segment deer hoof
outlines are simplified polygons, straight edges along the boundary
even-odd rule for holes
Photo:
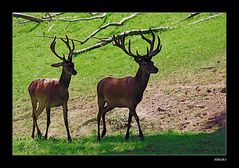
[[[140,141],[144,141],[144,137],[142,136],[138,137],[140,138]]]
[[[101,139],[102,138],[105,136],[106,132],[104,129],[101,135]]]
[[[125,138],[126,142],[127,141],[129,140],[129,136],[126,135]]]

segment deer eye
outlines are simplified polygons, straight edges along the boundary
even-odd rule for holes
[[[153,62],[151,61],[147,64],[152,65],[153,65]]]
[[[67,67],[71,67],[72,66],[70,62],[67,62],[66,65]]]

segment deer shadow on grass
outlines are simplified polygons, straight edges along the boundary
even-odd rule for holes
[[[220,129],[211,134],[207,133],[187,133],[181,134],[170,131],[167,133],[158,134],[154,135],[146,135],[144,141],[140,141],[137,136],[132,136],[128,142],[124,142],[123,136],[120,137],[116,136],[105,137],[106,142],[114,142],[116,146],[111,146],[109,151],[102,152],[102,154],[125,155],[183,155],[206,155],[225,154],[226,150],[225,134],[225,129]],[[127,144],[123,151],[117,151],[117,143],[130,143],[127,148]],[[102,142],[105,140],[103,138]]]
[[[47,140],[40,139],[36,139],[36,143],[48,155],[81,155],[120,156],[127,156],[134,155],[138,156],[143,155],[151,156],[155,155],[160,156],[169,155],[167,156],[182,155],[221,155],[225,154],[226,150],[225,133],[225,129],[221,129],[211,133],[178,133],[171,131],[165,133],[161,133],[152,135],[145,134],[145,140],[141,141],[138,136],[132,135],[128,141],[124,140],[124,135],[120,134],[116,135],[109,135],[102,139],[100,143],[97,142],[97,135],[90,135],[86,137],[74,138],[72,142],[68,143],[64,138],[60,139],[55,138],[51,137]]]

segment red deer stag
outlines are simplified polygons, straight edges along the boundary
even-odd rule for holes
[[[50,126],[50,113],[51,107],[56,107],[61,106],[63,107],[63,111],[64,121],[67,133],[68,139],[68,141],[72,141],[71,138],[68,126],[68,121],[67,117],[68,109],[67,104],[69,97],[68,88],[70,83],[71,77],[71,75],[75,75],[78,73],[77,72],[74,68],[74,64],[72,61],[72,57],[74,49],[74,43],[71,39],[72,44],[72,48],[71,48],[68,37],[66,35],[66,39],[65,41],[62,37],[61,39],[66,45],[68,47],[69,51],[68,58],[66,59],[64,54],[63,53],[63,57],[59,56],[55,50],[56,38],[55,36],[50,46],[51,50],[62,62],[52,64],[51,66],[55,67],[59,67],[62,66],[62,72],[60,78],[61,79],[39,79],[32,81],[28,88],[32,104],[33,112],[32,110],[33,123],[32,138],[34,139],[35,126],[37,129],[37,134],[40,138],[41,137],[41,133],[39,128],[37,124],[37,120],[39,116],[46,107],[47,121],[47,125],[45,134],[44,138],[47,139],[49,124]],[[39,104],[38,108],[36,111],[37,105],[37,101]]]
[[[143,140],[144,138],[139,121],[139,118],[135,110],[137,106],[142,99],[144,91],[146,88],[151,73],[157,73],[158,69],[151,60],[153,56],[157,55],[161,51],[160,39],[157,35],[158,43],[156,49],[154,49],[155,35],[151,29],[152,39],[151,41],[141,34],[140,35],[146,42],[150,44],[150,50],[147,46],[147,54],[141,56],[136,50],[136,55],[131,52],[130,41],[129,39],[128,50],[125,47],[125,34],[117,37],[113,36],[113,45],[118,47],[122,49],[126,54],[134,58],[134,60],[138,63],[139,67],[135,77],[128,77],[117,79],[119,78],[107,77],[98,82],[97,88],[98,104],[99,111],[97,117],[98,130],[98,134],[97,138],[98,142],[104,137],[106,133],[106,129],[105,116],[107,112],[117,107],[126,107],[129,109],[128,126],[125,138],[127,141],[129,138],[129,132],[131,125],[132,115],[135,118],[138,126],[140,140]],[[100,138],[100,124],[101,116],[103,121],[103,130]]]

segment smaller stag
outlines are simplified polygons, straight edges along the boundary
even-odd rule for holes
[[[72,141],[69,130],[68,123],[67,115],[68,111],[67,103],[69,98],[68,88],[71,80],[71,76],[77,74],[77,72],[74,68],[74,64],[72,61],[72,57],[74,49],[74,43],[71,39],[72,45],[72,49],[67,36],[65,41],[62,37],[61,39],[66,45],[69,50],[68,58],[66,59],[63,53],[63,57],[59,56],[55,50],[56,38],[55,36],[50,46],[51,50],[62,62],[52,64],[51,67],[62,67],[62,71],[60,79],[49,79],[47,78],[43,79],[39,79],[32,81],[28,88],[32,104],[33,111],[32,112],[33,121],[32,138],[34,139],[35,126],[37,129],[37,134],[40,138],[42,134],[37,124],[37,119],[42,112],[46,107],[47,121],[47,125],[45,134],[44,138],[47,139],[49,124],[50,126],[50,111],[52,107],[56,107],[61,106],[63,107],[63,111],[64,121],[68,137],[68,141]],[[37,103],[39,103],[38,109],[36,111]]]
[[[141,34],[140,35],[146,42],[150,44],[150,50],[147,46],[147,53],[144,55],[140,55],[136,50],[136,55],[131,52],[130,41],[129,39],[128,50],[125,47],[125,34],[117,37],[113,36],[113,45],[118,47],[122,49],[126,54],[134,58],[135,62],[138,62],[139,68],[135,76],[136,77],[115,78],[111,77],[107,77],[103,79],[99,82],[97,86],[98,106],[99,109],[97,117],[98,130],[98,134],[97,138],[98,142],[104,137],[106,133],[106,129],[105,116],[107,112],[117,107],[125,107],[129,109],[128,126],[125,138],[127,141],[129,138],[129,132],[131,125],[132,116],[134,116],[138,126],[140,139],[143,140],[144,138],[139,121],[139,118],[136,112],[136,108],[138,104],[139,104],[143,97],[144,90],[145,90],[151,73],[157,73],[158,69],[151,60],[153,56],[157,55],[161,51],[160,39],[157,35],[158,43],[156,49],[154,49],[155,35],[151,29],[152,39],[151,41]],[[101,116],[103,121],[103,130],[100,138],[100,126]]]

